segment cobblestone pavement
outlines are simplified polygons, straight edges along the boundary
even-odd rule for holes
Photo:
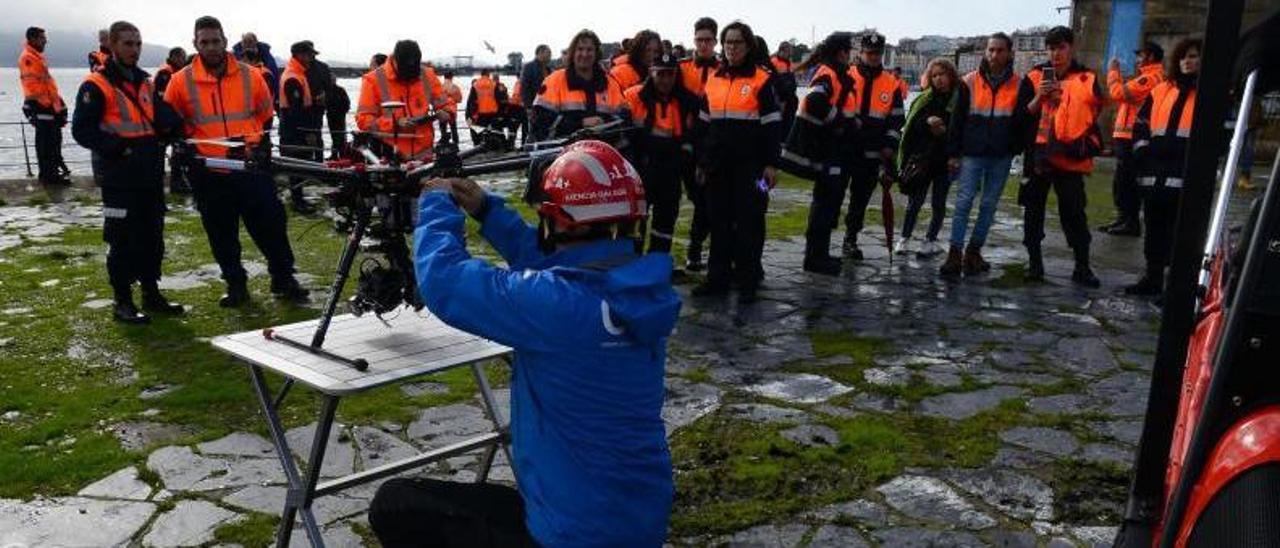
[[[678,483],[694,480],[680,438],[683,431],[711,421],[756,425],[781,437],[774,444],[788,452],[814,448],[859,448],[838,423],[862,417],[961,425],[1001,412],[1006,419],[983,438],[991,449],[970,465],[904,466],[854,492],[826,496],[822,504],[767,516],[740,530],[705,533],[683,530],[671,538],[672,545],[800,546],[1109,546],[1123,502],[1124,481],[1141,427],[1158,324],[1158,309],[1147,301],[1124,297],[1119,288],[1133,278],[1140,260],[1140,241],[1095,235],[1096,269],[1104,287],[1084,290],[1069,283],[1071,262],[1059,234],[1050,230],[1047,283],[1021,284],[1021,226],[1012,204],[1006,203],[988,244],[991,273],[957,282],[942,281],[935,273],[942,258],[899,255],[888,261],[879,227],[864,230],[865,261],[851,265],[840,279],[802,273],[800,238],[767,242],[766,279],[759,303],[741,306],[734,298],[708,300],[686,297],[682,318],[670,342],[666,420],[673,439]],[[270,443],[258,435],[240,432],[193,446],[166,446],[150,453],[143,465],[127,467],[86,487],[74,496],[25,501],[0,499],[0,545],[119,545],[180,546],[212,543],[218,527],[250,519],[253,512],[277,514],[286,490]],[[482,430],[486,423],[477,401],[423,410],[412,423],[338,424],[322,475],[334,476],[360,470]],[[315,508],[330,546],[359,546],[374,485],[318,500]],[[96,217],[90,204],[57,219],[40,208],[0,207],[0,232],[32,238],[55,238],[58,224],[77,224]],[[431,477],[473,480],[479,459],[464,455],[426,470]],[[874,341],[874,351],[859,355],[829,349],[845,341]],[[778,191],[773,206],[807,202],[807,192]],[[313,424],[289,431],[294,450],[303,452]],[[509,483],[513,473],[500,458],[493,477]],[[409,386],[405,390],[432,390],[430,382]],[[1110,485],[1099,485],[1095,474],[1102,470]],[[0,235],[0,248],[16,237]],[[145,428],[137,446],[148,446]]]

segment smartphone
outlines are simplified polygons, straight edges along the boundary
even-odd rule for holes
[[[1054,66],[1048,66],[1043,69],[1043,81],[1048,82],[1056,82],[1056,72]]]

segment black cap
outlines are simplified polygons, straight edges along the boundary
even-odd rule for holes
[[[1139,49],[1134,52],[1137,54],[1150,53],[1154,61],[1163,61],[1164,55],[1164,51],[1161,46],[1153,42],[1148,41]]]
[[[313,55],[317,55],[320,53],[315,50],[313,42],[309,40],[304,40],[292,44],[290,49],[291,55],[297,55],[303,53],[309,53]]]
[[[667,70],[675,70],[679,68],[679,61],[674,55],[668,54],[663,54],[655,59],[650,68],[652,69]]]
[[[1045,44],[1050,46],[1065,43],[1070,44],[1074,44],[1074,33],[1070,28],[1063,26],[1055,26],[1048,31],[1045,35]]]
[[[861,49],[873,51],[883,51],[885,48],[885,37],[877,33],[869,33],[862,36],[860,43]]]

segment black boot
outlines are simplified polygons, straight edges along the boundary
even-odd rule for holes
[[[1029,262],[1028,267],[1024,275],[1024,281],[1031,282],[1039,282],[1044,280],[1044,269],[1041,249],[1038,245],[1027,247]]]
[[[175,315],[181,315],[185,313],[185,307],[178,303],[170,302],[160,291],[155,282],[151,282],[142,284],[142,308],[148,312]]]
[[[1135,284],[1125,287],[1124,291],[1126,295],[1139,296],[1155,296],[1163,294],[1164,284],[1163,268],[1152,269],[1148,268],[1147,272]]]
[[[243,281],[239,282],[228,282],[227,287],[227,292],[219,300],[219,306],[226,308],[237,308],[249,302],[250,296],[247,287],[247,282]]]
[[[278,298],[297,303],[305,303],[308,299],[309,291],[300,285],[294,276],[290,275],[289,276],[272,280],[270,289],[273,294]]]
[[[113,316],[115,320],[124,323],[134,325],[148,324],[150,319],[147,315],[140,313],[138,309],[133,302],[131,288],[124,288],[115,290],[115,296],[113,310]]]
[[[830,232],[818,230],[809,230],[805,236],[805,244],[803,266],[804,271],[830,276],[838,276],[842,269],[842,259],[830,256]]]
[[[842,253],[844,257],[856,262],[864,260],[864,255],[858,244],[856,232],[852,236],[846,235],[842,245]]]
[[[1074,250],[1075,258],[1075,267],[1072,274],[1072,281],[1077,284],[1091,288],[1097,288],[1101,286],[1101,282],[1092,271],[1089,265],[1089,250],[1087,247]]]

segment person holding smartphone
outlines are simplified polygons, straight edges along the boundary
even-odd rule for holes
[[[1025,274],[1028,281],[1043,281],[1044,271],[1041,246],[1044,236],[1045,209],[1049,190],[1053,189],[1057,196],[1060,221],[1066,240],[1074,255],[1075,265],[1071,278],[1074,283],[1088,287],[1100,287],[1100,282],[1090,268],[1090,251],[1091,236],[1087,224],[1084,179],[1093,170],[1093,158],[1101,151],[1101,138],[1096,119],[1107,98],[1096,75],[1073,58],[1074,35],[1070,28],[1058,26],[1046,33],[1046,44],[1050,51],[1050,60],[1031,69],[1021,82],[1018,104],[1025,104],[1028,117],[1027,130],[1035,133],[1026,136],[1029,144],[1024,162],[1026,178],[1019,192],[1019,202],[1024,208],[1024,244],[1028,250],[1029,264]]]

